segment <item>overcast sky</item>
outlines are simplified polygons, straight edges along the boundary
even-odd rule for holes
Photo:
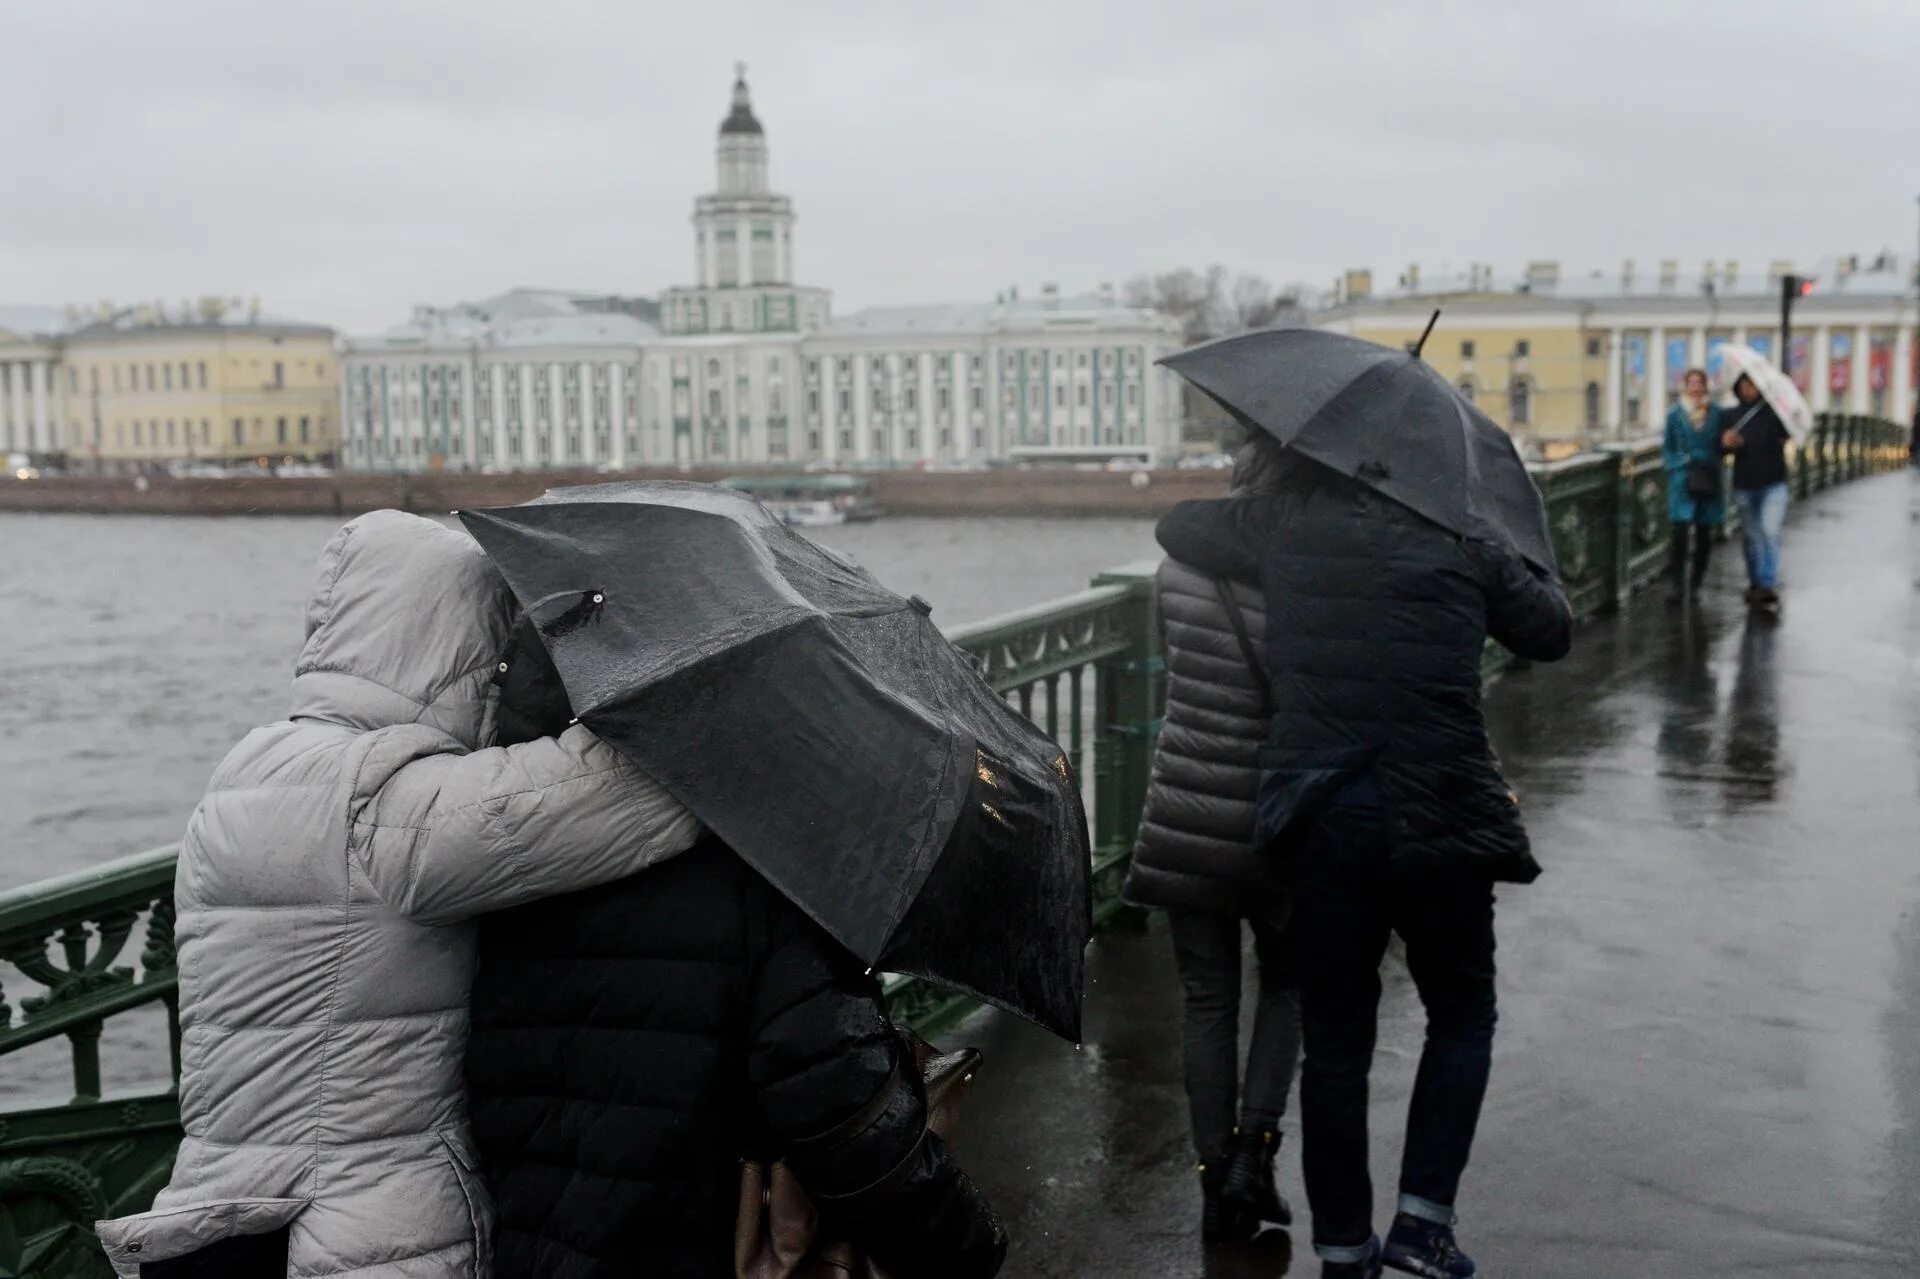
[[[799,280],[832,288],[839,311],[874,303],[988,298],[1006,283],[1078,290],[1152,269],[1210,262],[1319,286],[1348,266],[1396,277],[1405,266],[1560,259],[1568,273],[1661,257],[1765,259],[1914,248],[1920,177],[1920,4],[1913,0],[1483,1],[1099,0],[871,4],[538,0],[427,3],[0,0],[0,303],[258,294],[270,310],[368,332],[398,321],[412,304],[478,297],[519,283],[648,294],[692,279],[691,200],[714,183],[713,146],[736,59],[744,60],[771,147],[773,185],[796,200]]]

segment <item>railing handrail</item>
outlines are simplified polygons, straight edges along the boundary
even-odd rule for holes
[[[94,909],[122,898],[137,901],[171,888],[179,845],[175,843],[127,856],[46,880],[31,882],[0,892],[0,944],[16,933],[42,931],[51,923],[64,921],[79,911]]]
[[[1108,585],[1089,588],[1070,595],[962,625],[946,633],[947,640],[960,647],[983,646],[1002,641],[1032,628],[1035,624],[1062,620],[1101,609],[1127,597],[1131,589],[1123,585]]]

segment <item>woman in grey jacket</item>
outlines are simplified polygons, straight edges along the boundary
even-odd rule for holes
[[[585,730],[491,750],[497,707],[493,679],[513,616],[513,599],[469,538],[421,518],[387,510],[348,523],[327,545],[293,682],[292,717],[248,734],[218,767],[183,840],[176,885],[184,1135],[170,1180],[149,1212],[98,1224],[98,1234],[118,1275],[353,1276],[357,1279],[486,1279],[493,1208],[476,1170],[462,1075],[477,914],[625,877],[692,846],[697,822],[658,786]]]
[[[1273,1183],[1279,1132],[1299,1053],[1300,1011],[1284,927],[1289,911],[1283,869],[1254,846],[1257,758],[1269,726],[1263,657],[1267,610],[1259,589],[1213,579],[1170,557],[1159,569],[1157,584],[1168,676],[1167,706],[1125,897],[1134,904],[1166,909],[1184,992],[1184,1076],[1203,1189],[1203,1237],[1209,1242],[1245,1241],[1265,1223],[1288,1225],[1292,1214]],[[1244,497],[1273,491],[1283,464],[1278,443],[1261,434],[1239,450],[1232,493]],[[1243,920],[1252,932],[1261,976],[1242,1087],[1238,1042]]]

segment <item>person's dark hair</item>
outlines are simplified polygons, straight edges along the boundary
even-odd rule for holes
[[[1697,375],[1703,382],[1710,384],[1710,378],[1706,369],[1697,367],[1685,369],[1682,380],[1683,386]]]
[[[1733,384],[1732,389],[1737,398],[1743,386],[1752,391],[1756,399],[1760,397],[1759,388],[1749,375],[1742,372]]]
[[[1236,451],[1231,481],[1231,493],[1236,496],[1264,496],[1280,491],[1293,462],[1284,446],[1271,436],[1257,431]]]

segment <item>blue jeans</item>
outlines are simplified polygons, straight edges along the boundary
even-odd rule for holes
[[[1740,516],[1750,583],[1757,588],[1772,590],[1778,589],[1782,538],[1789,500],[1789,486],[1783,483],[1761,490],[1736,490],[1734,496]]]
[[[1345,795],[1314,815],[1300,850],[1293,930],[1300,955],[1304,1054],[1300,1100],[1303,1164],[1316,1250],[1331,1260],[1351,1259],[1372,1234],[1372,1189],[1368,1165],[1368,1076],[1375,1046],[1380,963],[1392,932],[1399,932],[1406,944],[1407,965],[1427,1014],[1427,1031],[1409,1111],[1400,1182],[1400,1209],[1431,1219],[1451,1215],[1487,1088],[1496,1017],[1494,905],[1491,881],[1471,874],[1409,879],[1393,872],[1385,809],[1352,803]]]

